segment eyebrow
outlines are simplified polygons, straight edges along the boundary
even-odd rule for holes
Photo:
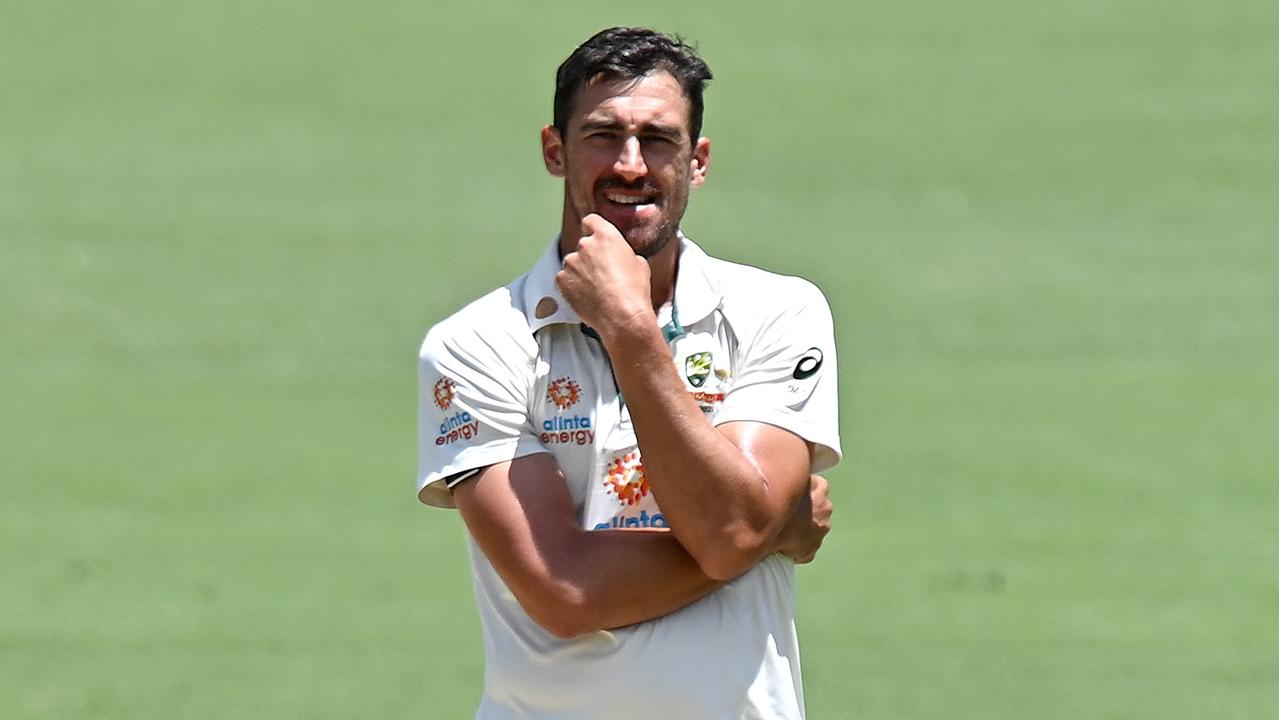
[[[682,130],[676,126],[657,123],[646,123],[639,128],[639,135],[655,135],[674,140],[682,139],[683,135]],[[601,130],[612,131],[624,131],[627,127],[620,122],[603,120],[593,121],[588,119],[583,122],[580,128],[581,132],[597,131]]]

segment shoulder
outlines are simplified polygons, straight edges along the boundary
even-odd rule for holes
[[[830,308],[824,293],[812,282],[802,277],[779,274],[753,266],[712,257],[706,257],[708,275],[714,277],[721,294],[721,312],[736,328],[763,327],[784,319],[791,321],[802,319],[808,322],[830,322]]]
[[[726,300],[730,299],[736,303],[751,303],[772,305],[818,301],[825,303],[824,295],[814,283],[802,277],[779,274],[754,266],[707,256],[706,261],[710,272],[718,278]]]
[[[513,359],[517,356],[527,357],[536,352],[536,345],[521,302],[521,289],[525,276],[509,284],[497,289],[473,301],[434,325],[428,330],[419,352],[421,360],[438,359],[442,356],[458,356],[474,358],[491,357]]]

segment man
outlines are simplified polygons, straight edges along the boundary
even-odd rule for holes
[[[528,274],[467,306],[429,331],[421,355],[419,499],[426,504],[458,508],[467,527],[486,650],[486,679],[478,718],[661,718],[718,719],[804,717],[793,596],[793,563],[811,560],[829,527],[830,505],[820,472],[838,462],[834,330],[826,301],[808,282],[710,258],[678,230],[691,189],[705,182],[711,143],[700,134],[707,66],[680,41],[646,29],[616,28],[600,32],[574,51],[558,70],[553,124],[541,130],[543,158],[548,171],[565,182],[561,233]]]

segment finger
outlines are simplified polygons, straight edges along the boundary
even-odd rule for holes
[[[587,237],[594,236],[602,239],[607,238],[621,239],[621,235],[620,231],[606,219],[596,213],[592,213],[582,217],[581,228],[582,236]]]
[[[583,217],[581,221],[581,230],[583,237],[595,235],[603,231],[608,222],[601,216],[597,214],[592,213]]]
[[[810,495],[817,497],[827,492],[829,487],[826,479],[819,475],[810,475]]]
[[[829,489],[825,487],[815,487],[810,490],[810,498],[813,505],[821,505],[830,503]]]

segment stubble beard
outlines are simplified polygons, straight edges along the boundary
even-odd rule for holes
[[[640,238],[633,238],[623,231],[623,236],[636,254],[648,260],[658,254],[672,241],[678,236],[678,220],[664,219],[655,230],[652,242],[642,243],[637,247],[637,242]]]
[[[660,219],[656,226],[643,225],[638,227],[628,228],[615,225],[634,252],[639,256],[647,260],[658,254],[678,237],[680,224],[686,205],[686,200],[681,207],[670,207],[665,204],[671,199],[669,195],[663,195],[659,201]],[[592,212],[599,214],[607,220],[608,218],[598,208],[584,212],[576,207],[575,212],[579,219]],[[594,198],[594,188],[590,197]]]
[[[651,229],[652,237],[647,243],[642,236],[648,232],[648,227],[626,229],[615,225],[634,252],[648,261],[658,254],[678,237],[680,223],[687,206],[689,193],[686,187],[682,197],[673,196],[667,192],[659,190],[658,205],[661,216],[657,226]],[[598,208],[591,209],[598,190],[615,182],[619,186],[630,186],[623,180],[613,178],[598,180],[590,185],[584,197],[575,197],[570,179],[573,175],[572,163],[568,161],[565,174],[565,201],[579,221],[588,214],[595,213],[609,220]]]

